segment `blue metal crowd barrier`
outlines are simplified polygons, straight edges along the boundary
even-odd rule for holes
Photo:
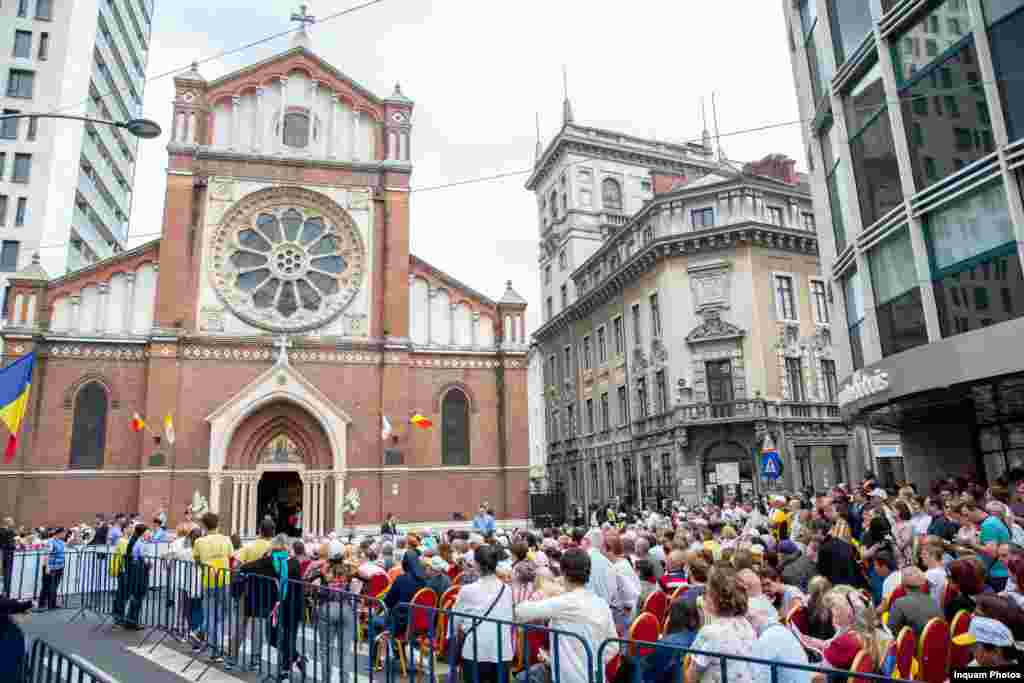
[[[801,683],[820,673],[830,681],[850,674],[827,667],[685,649],[660,642],[650,643],[613,639],[593,644],[580,632],[556,629],[533,623],[519,623],[440,607],[403,603],[390,612],[381,600],[290,578],[282,601],[282,584],[274,577],[212,569],[191,561],[144,552],[140,559],[115,561],[111,548],[105,552],[87,551],[69,553],[65,574],[57,590],[60,606],[75,611],[72,620],[88,614],[100,616],[96,629],[115,623],[141,631],[139,647],[153,641],[152,650],[171,639],[192,648],[192,657],[181,673],[197,672],[196,681],[212,666],[223,664],[279,678],[296,668],[312,683],[347,681],[354,677],[391,682],[396,670],[425,672],[434,681],[446,676],[449,683],[521,683],[609,683],[606,666],[614,655],[621,653],[625,672],[614,680],[641,683],[654,654],[665,654],[682,662],[686,654],[707,657],[726,682],[739,666],[754,668],[758,680],[774,683]],[[671,668],[672,675],[655,683],[683,683],[682,666]],[[858,681],[889,682],[894,679],[875,674],[856,674]],[[69,659],[41,643],[39,657]],[[459,628],[473,635],[459,648]],[[394,630],[396,619],[407,624],[400,633]],[[536,651],[542,647],[547,653],[541,662]],[[16,595],[36,596],[23,589]],[[85,677],[86,682],[107,680]]]
[[[673,665],[669,667],[670,676],[660,679],[655,683],[683,683],[687,664],[687,656],[706,658],[706,665],[700,671],[714,667],[720,668],[720,681],[730,681],[730,671],[735,679],[740,667],[748,669],[752,680],[774,683],[810,683],[815,675],[824,676],[824,681],[840,681],[855,680],[859,683],[871,682],[878,683],[915,683],[910,679],[899,679],[871,673],[853,673],[847,670],[812,664],[803,664],[786,661],[726,654],[682,647],[662,642],[634,641],[623,639],[607,639],[598,646],[598,661],[607,662],[613,658],[606,655],[613,646],[621,656],[625,673],[614,680],[627,680],[631,683],[640,683],[650,677],[644,675],[650,670],[649,664],[655,654],[672,657]],[[592,683],[610,683],[607,667],[603,665],[595,669]],[[701,679],[698,674],[694,680]]]
[[[37,639],[33,643],[22,679],[22,683],[51,683],[57,681],[71,683],[118,683],[114,678],[101,671],[88,662],[75,655],[68,655],[41,639]]]

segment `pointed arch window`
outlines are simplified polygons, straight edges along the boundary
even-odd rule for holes
[[[604,208],[622,210],[622,193],[621,186],[618,181],[612,178],[605,178],[602,182],[602,201]]]
[[[75,398],[70,456],[70,469],[99,469],[103,467],[105,448],[107,418],[109,403],[106,389],[98,382],[92,381],[80,388]]]
[[[465,394],[460,389],[452,389],[446,394],[442,404],[442,466],[464,466],[470,464],[469,422],[469,402]]]

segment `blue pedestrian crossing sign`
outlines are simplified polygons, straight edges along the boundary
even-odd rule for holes
[[[761,476],[766,479],[775,480],[781,477],[783,472],[783,465],[777,449],[763,450],[762,457],[762,463]]]

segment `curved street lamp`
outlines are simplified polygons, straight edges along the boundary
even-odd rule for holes
[[[115,121],[72,115],[44,113],[40,114],[24,113],[0,115],[0,121],[25,118],[49,118],[73,120],[119,128],[126,130],[133,135],[141,139],[153,139],[161,136],[162,130],[158,123],[149,119],[139,118],[134,118],[127,121]]]

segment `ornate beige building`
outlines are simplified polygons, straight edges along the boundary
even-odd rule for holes
[[[820,276],[814,218],[806,177],[794,171],[795,162],[775,154],[743,168],[714,158],[709,143],[674,145],[576,125],[570,118],[539,158],[526,187],[537,194],[540,215],[543,324],[535,333],[536,351],[543,358],[543,392],[531,391],[530,402],[544,402],[549,485],[564,490],[567,504],[603,504],[616,499],[651,504],[665,498],[696,499],[706,494],[749,495],[766,488],[818,488],[859,477],[864,468],[856,454],[868,450],[869,435],[858,438],[839,420],[835,361],[831,345],[831,291]],[[761,450],[775,444],[785,465],[783,477],[774,484],[760,477]]]

